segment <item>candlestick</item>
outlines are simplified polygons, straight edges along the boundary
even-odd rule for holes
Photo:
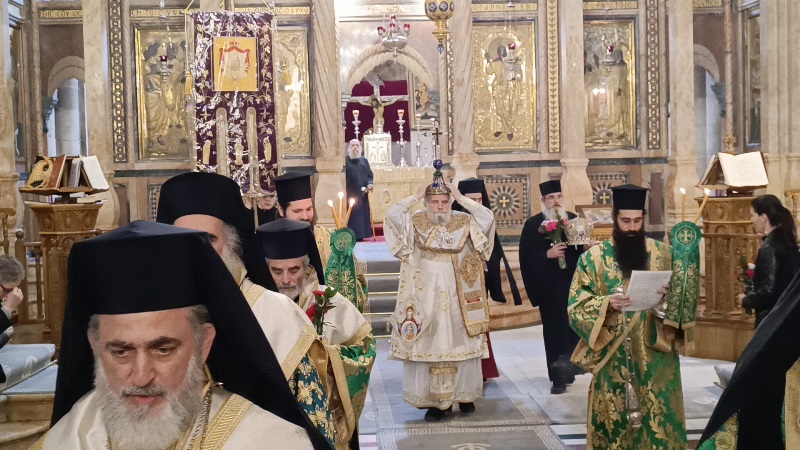
[[[404,157],[404,149],[405,145],[403,124],[406,122],[402,119],[403,115],[403,111],[401,108],[398,112],[400,117],[397,121],[399,128],[400,139],[399,141],[401,156],[399,167],[406,167],[407,165],[406,161]]]
[[[349,219],[351,215],[352,210],[355,203],[355,198],[350,198],[348,202],[348,207],[344,222],[342,226],[343,227],[347,227],[349,223]]]
[[[686,191],[684,188],[680,188],[680,191],[682,195],[682,209],[681,214],[682,222],[685,221],[685,205],[686,195]]]
[[[398,115],[400,119],[402,119],[404,115],[404,109],[398,109]]]
[[[704,191],[705,195],[703,200],[700,206],[700,208],[696,216],[693,221],[694,223],[698,222],[701,216],[703,210],[706,204],[710,194],[710,189],[706,188]]]
[[[344,216],[344,193],[340,191],[338,194],[339,202],[339,217],[341,220]],[[337,224],[337,228],[341,228],[341,224]]]
[[[415,143],[416,151],[416,160],[414,165],[418,167],[422,167],[423,165],[421,157],[422,145],[420,140],[420,136],[421,126],[419,119],[419,114],[417,114],[417,119],[415,124],[416,132],[416,145]]]
[[[332,200],[328,200],[327,202],[329,207],[331,208],[335,224],[337,225],[337,230],[339,227],[339,221],[336,210],[335,208]]]

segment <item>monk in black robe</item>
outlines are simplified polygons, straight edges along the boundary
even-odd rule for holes
[[[575,218],[575,214],[567,211],[562,207],[563,199],[560,180],[550,180],[539,185],[543,207],[543,211],[527,220],[522,231],[519,248],[520,268],[526,290],[533,307],[539,306],[542,323],[549,379],[553,384],[550,393],[559,394],[566,392],[566,385],[573,383],[576,374],[584,373],[570,361],[571,355],[580,339],[570,327],[567,312],[567,308],[570,286],[580,254],[584,251],[584,247],[566,246],[567,237],[562,235],[562,243],[554,245],[538,230],[544,220],[558,217],[570,219]],[[558,258],[563,255],[566,260],[566,269],[560,268]]]
[[[347,226],[354,231],[358,242],[373,236],[370,216],[369,195],[373,189],[373,173],[367,160],[362,155],[361,143],[353,138],[348,145],[346,164],[346,190],[347,198],[356,198]]]

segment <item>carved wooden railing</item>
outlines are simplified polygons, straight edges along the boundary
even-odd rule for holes
[[[19,318],[19,323],[41,323],[45,321],[44,286],[44,271],[42,246],[41,242],[24,242],[24,234],[23,230],[16,230],[16,234],[15,252],[22,263],[27,275],[20,286],[25,296],[25,300],[18,310]],[[29,281],[28,276],[30,268],[29,261],[27,257],[29,252],[33,257],[34,279]]]

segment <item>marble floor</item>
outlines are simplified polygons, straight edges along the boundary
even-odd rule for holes
[[[522,329],[491,333],[493,350],[502,377],[487,382],[484,386],[484,398],[476,402],[478,412],[473,416],[465,416],[455,412],[443,422],[435,425],[422,422],[423,411],[415,410],[401,400],[402,362],[387,360],[388,339],[382,337],[378,344],[378,358],[365,409],[360,422],[360,441],[362,449],[402,449],[433,448],[466,450],[507,449],[585,449],[586,428],[585,423],[587,395],[590,375],[579,376],[564,395],[555,396],[550,394],[551,384],[547,378],[541,325]],[[721,392],[714,382],[719,380],[713,367],[721,361],[681,357],[681,368],[690,449],[694,447]]]

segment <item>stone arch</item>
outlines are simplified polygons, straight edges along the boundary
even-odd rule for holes
[[[373,70],[377,66],[387,61],[394,59],[392,52],[388,51],[380,44],[377,44],[364,50],[355,61],[348,74],[346,85],[342,88],[350,90]],[[396,61],[404,66],[416,76],[418,77],[420,81],[430,87],[434,86],[433,80],[434,80],[433,72],[419,52],[408,46],[398,51]]]
[[[76,56],[67,56],[55,63],[48,76],[47,93],[47,97],[52,97],[60,85],[66,80],[74,78],[79,80],[85,82],[84,60]]]
[[[707,47],[695,43],[693,47],[694,53],[694,65],[704,68],[713,78],[716,84],[720,82],[720,69],[715,57]]]

